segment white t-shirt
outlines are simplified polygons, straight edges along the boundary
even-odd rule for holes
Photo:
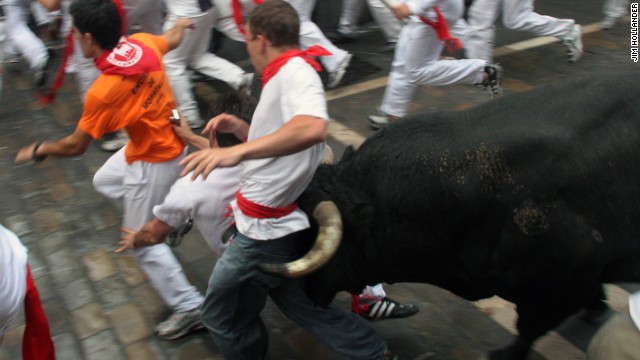
[[[307,115],[317,117],[328,121],[327,106],[323,86],[317,72],[301,58],[295,57],[288,61],[264,87],[253,117],[248,137],[249,141],[275,132],[296,115]],[[241,190],[242,195],[247,199],[258,204],[271,207],[284,207],[294,202],[307,187],[323,157],[325,144],[323,142],[291,155],[280,157],[245,161]],[[262,240],[276,239],[309,227],[309,220],[299,208],[289,215],[279,218],[257,219],[244,215],[233,201],[232,206],[239,232],[253,239]]]
[[[201,176],[192,182],[189,175],[182,177],[175,182],[161,205],[154,206],[153,211],[154,216],[175,228],[179,228],[190,218],[194,219],[194,224],[199,230],[209,246],[220,256],[226,247],[221,241],[222,235],[232,222],[234,218],[224,216],[225,211],[230,202],[235,198],[235,194],[239,188],[242,171],[242,165],[229,168],[217,168],[209,174],[206,180]]]
[[[0,225],[0,345],[6,331],[15,320],[22,306],[26,290],[27,258],[27,250],[13,232]]]

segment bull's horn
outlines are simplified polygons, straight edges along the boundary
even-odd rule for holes
[[[264,271],[272,274],[286,277],[295,278],[304,276],[313,272],[328,262],[338,249],[342,238],[342,222],[339,210],[333,202],[329,201],[323,201],[316,206],[313,213],[314,217],[319,224],[318,235],[313,246],[306,255],[299,259],[288,263],[276,264],[259,264],[260,268]]]
[[[325,144],[325,148],[324,157],[322,161],[323,164],[332,164],[334,160],[334,153],[331,147],[327,144]]]

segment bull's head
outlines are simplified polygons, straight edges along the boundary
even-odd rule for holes
[[[315,271],[328,262],[337,250],[341,242],[343,225],[339,210],[333,202],[329,201],[323,201],[316,206],[313,212],[313,216],[319,225],[317,238],[311,249],[301,258],[292,262],[279,264],[261,264],[260,267],[263,271],[276,275],[293,278],[301,277],[309,274]]]

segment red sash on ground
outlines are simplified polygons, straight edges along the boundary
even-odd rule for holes
[[[270,62],[263,71],[262,78],[263,88],[271,78],[276,75],[280,68],[286,64],[292,57],[301,57],[317,71],[321,71],[322,67],[314,58],[320,56],[327,56],[332,54],[324,48],[318,45],[314,45],[304,50],[289,50],[283,53]]]
[[[426,24],[434,28],[437,34],[438,38],[451,54],[454,54],[454,48],[457,49],[458,50],[462,48],[462,45],[459,39],[452,36],[450,32],[448,24],[441,12],[439,6],[434,6],[433,8],[436,14],[437,21],[432,21],[421,15],[418,16],[421,21]],[[455,47],[452,49],[452,45]]]
[[[23,360],[55,360],[55,349],[51,336],[47,319],[41,304],[40,298],[31,274],[30,268],[27,264],[26,291],[24,301],[25,319],[26,325],[23,337],[22,352]]]
[[[161,70],[161,66],[160,61],[153,50],[137,40],[122,37],[119,43],[114,49],[105,52],[97,58],[94,61],[99,70],[104,74],[110,75],[114,74],[118,75],[129,76]]]
[[[237,190],[236,195],[237,204],[242,213],[251,217],[260,219],[273,218],[280,218],[285,216],[293,212],[297,207],[297,203],[293,203],[284,207],[280,208],[275,208],[262,205],[253,202],[247,199]]]
[[[245,35],[246,33],[244,26],[244,20],[242,12],[242,6],[240,2],[240,0],[232,0],[232,3],[233,17],[237,27],[241,34]],[[254,0],[255,5],[260,5],[265,0]]]
[[[64,48],[62,61],[57,71],[53,82],[47,94],[36,93],[36,97],[45,104],[51,103],[55,98],[57,94],[57,90],[62,86],[65,75],[65,72],[69,57],[72,55],[74,47],[73,30],[72,28],[66,39],[66,43]],[[127,28],[126,21],[126,15],[120,0],[114,0],[114,3],[122,21],[122,29],[121,27],[122,34],[125,34]]]

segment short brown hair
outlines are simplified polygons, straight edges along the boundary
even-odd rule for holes
[[[299,34],[300,24],[299,17],[295,9],[288,3],[282,0],[267,0],[256,8],[251,12],[247,21],[254,37],[258,35],[262,35],[268,39],[274,47],[293,46],[299,46]]]

